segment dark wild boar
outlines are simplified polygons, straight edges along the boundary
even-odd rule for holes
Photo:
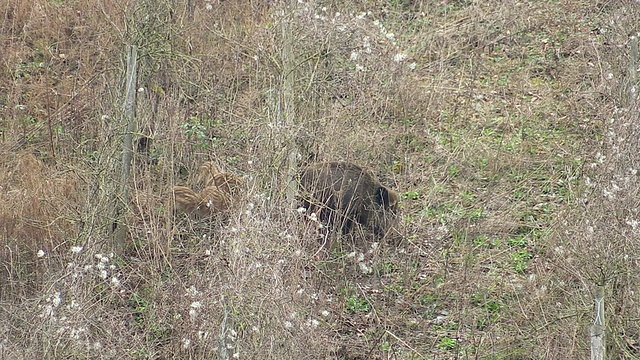
[[[383,236],[390,226],[396,214],[399,197],[398,193],[381,184],[372,173],[354,164],[346,162],[328,162],[314,164],[304,169],[300,176],[301,199],[308,213],[315,213],[318,220],[332,229],[341,231],[343,235],[353,230],[354,224],[358,224],[373,231],[377,236]]]

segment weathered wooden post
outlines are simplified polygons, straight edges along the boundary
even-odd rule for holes
[[[118,198],[116,202],[116,225],[114,242],[114,248],[121,249],[125,239],[127,231],[126,218],[126,212],[129,205],[130,189],[129,183],[131,170],[131,163],[133,152],[133,134],[136,128],[135,117],[136,110],[137,58],[137,46],[129,45],[127,52],[127,65],[124,112],[127,125],[123,140],[122,168]]]
[[[636,110],[635,101],[637,89],[637,81],[638,47],[638,41],[636,36],[630,36],[630,45],[629,82],[629,108],[634,114]]]
[[[286,161],[287,165],[286,182],[286,199],[289,206],[293,207],[295,203],[295,195],[297,192],[297,185],[295,181],[295,175],[297,171],[297,163],[298,151],[293,132],[295,128],[297,112],[296,100],[294,95],[295,91],[296,58],[294,48],[295,35],[291,31],[290,21],[283,20],[281,24],[283,47],[281,53],[282,68],[281,79],[281,96],[282,112],[280,115],[281,125],[280,129],[284,129],[289,132],[289,136],[284,137],[288,139],[286,144],[288,152]],[[297,4],[297,0],[290,0],[287,8],[288,12],[283,16],[293,18]]]
[[[594,322],[590,329],[591,343],[591,360],[605,360],[605,325],[604,302],[604,285],[598,285],[596,289],[596,293],[594,297],[595,304],[594,315]]]

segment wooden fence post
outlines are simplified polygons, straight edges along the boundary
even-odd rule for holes
[[[119,190],[119,196],[116,207],[116,223],[114,248],[119,250],[123,246],[127,231],[126,218],[126,212],[129,205],[130,194],[130,188],[129,184],[131,169],[131,163],[133,152],[133,134],[136,128],[135,115],[136,111],[137,57],[137,46],[129,45],[127,52],[127,66],[125,96],[124,109],[124,114],[127,124],[126,130],[123,140],[122,169]]]
[[[294,47],[296,38],[292,31],[291,22],[283,19],[281,25],[283,45],[281,56],[282,63],[281,84],[282,113],[280,115],[281,125],[280,129],[288,132],[286,147],[288,151],[286,160],[286,199],[289,207],[293,208],[296,201],[295,196],[297,192],[297,184],[295,180],[295,175],[297,172],[297,165],[298,149],[293,134],[296,130],[297,116],[298,110],[295,96],[296,68],[296,59]],[[297,0],[290,0],[285,12],[284,17],[294,18],[297,5]]]
[[[595,303],[594,316],[594,322],[590,329],[591,341],[591,360],[605,360],[605,325],[604,300],[604,285],[598,285],[596,289],[596,294],[594,298]]]

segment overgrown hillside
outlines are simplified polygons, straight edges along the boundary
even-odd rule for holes
[[[635,94],[633,35],[639,32],[640,5],[635,1],[292,1],[128,1],[0,0],[0,227],[0,359],[73,358],[148,359],[588,359],[596,290],[604,288],[607,355],[617,359],[640,359],[640,293],[637,159],[640,130]],[[318,227],[293,204],[290,181],[301,168],[317,161],[347,160],[369,169],[386,185],[401,193],[400,211],[395,228],[381,239],[363,229],[336,239],[327,254],[322,254]],[[201,219],[174,211],[173,186],[180,185],[202,190],[197,168],[209,160],[242,177],[245,187],[225,216]],[[139,49],[132,173],[123,177],[123,145],[128,134],[124,102],[128,45]]]

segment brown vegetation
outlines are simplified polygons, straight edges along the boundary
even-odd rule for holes
[[[639,258],[640,236],[637,99],[626,90],[633,87],[631,34],[636,34],[640,8],[636,1],[305,1],[296,3],[267,1],[43,1],[0,0],[0,141],[0,359],[92,358],[99,359],[208,358],[293,359],[589,359],[594,286],[604,285],[608,358],[629,359],[640,357]],[[373,241],[352,250],[336,246],[319,262],[311,254],[318,234],[303,227],[291,205],[292,187],[284,187],[300,166],[323,159],[345,159],[371,168],[381,183],[402,192],[401,215],[388,233],[402,242]],[[348,202],[337,195],[350,185],[341,182],[307,194],[319,217],[334,218],[335,237],[348,230],[343,243],[386,227],[384,195],[368,190]],[[136,101],[137,149],[131,180],[121,176],[123,137],[128,134],[123,111],[126,46],[133,43],[139,47]],[[126,244],[113,244],[112,225],[120,217],[128,232]],[[250,187],[225,181],[222,167],[246,174]],[[194,216],[171,216],[176,205]],[[189,221],[221,214],[225,221]],[[197,182],[198,166],[209,160],[213,153],[217,163],[205,164]],[[119,197],[129,187],[131,197]]]
[[[301,195],[304,206],[309,211],[315,214],[320,221],[345,234],[352,230],[355,223],[368,227],[378,235],[384,235],[396,214],[399,197],[398,193],[382,185],[371,172],[365,170],[354,164],[346,162],[327,162],[314,164],[304,169],[300,177]]]
[[[0,298],[14,290],[20,293],[26,290],[24,279],[29,279],[35,270],[36,254],[40,251],[47,253],[57,250],[68,238],[68,234],[77,231],[80,215],[80,207],[85,196],[81,182],[75,173],[68,171],[56,172],[31,153],[21,152],[14,155],[5,154],[0,160],[0,231],[0,256],[0,287],[7,290]]]

